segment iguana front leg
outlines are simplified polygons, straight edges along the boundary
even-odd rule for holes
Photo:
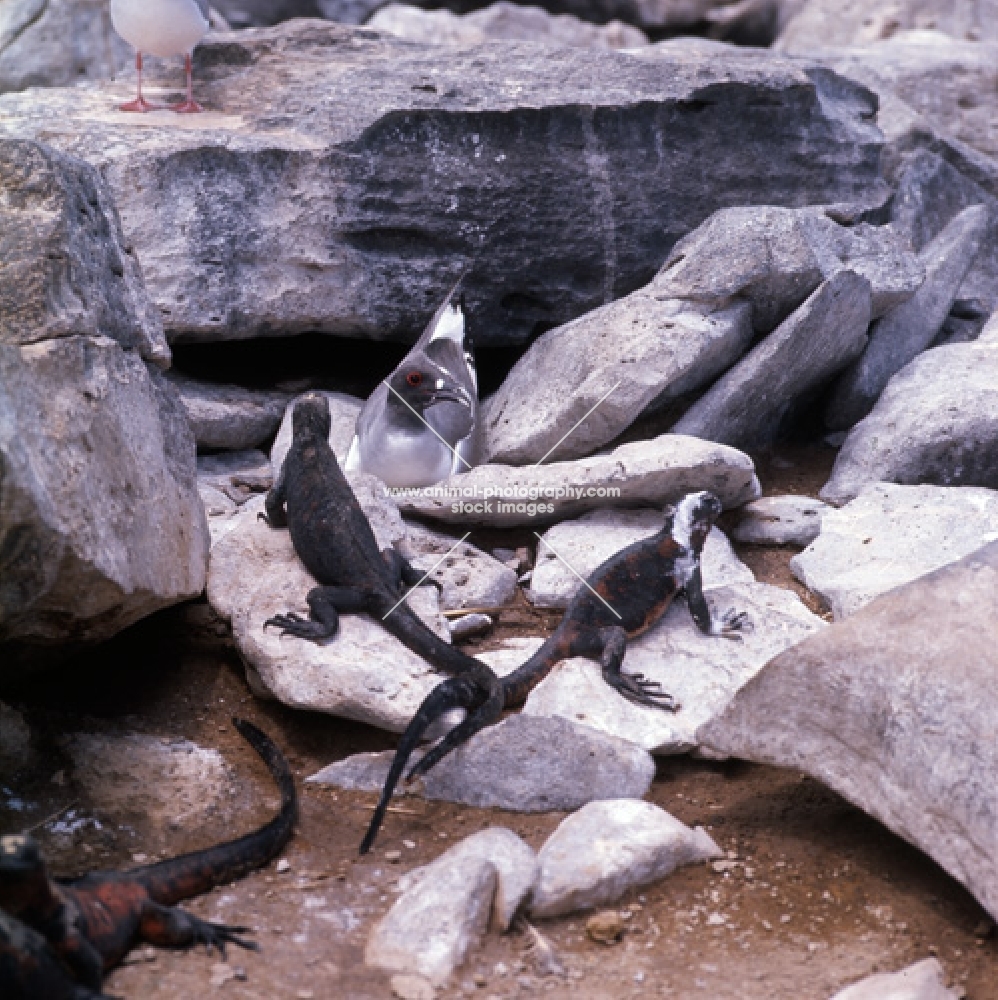
[[[690,612],[697,626],[704,634],[739,641],[743,638],[742,633],[750,624],[747,613],[729,609],[716,623],[712,618],[711,611],[703,592],[701,569],[699,563],[685,586],[685,591]]]
[[[283,464],[276,480],[271,488],[267,493],[265,499],[265,512],[258,513],[258,518],[263,519],[271,528],[287,528],[287,516],[285,507],[286,501],[286,485]]]

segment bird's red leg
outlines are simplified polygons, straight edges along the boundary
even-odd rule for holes
[[[187,54],[185,58],[185,66],[187,81],[187,99],[182,103],[170,106],[172,111],[179,113],[197,113],[204,110],[193,98],[192,65],[192,58],[191,54]]]
[[[152,104],[144,99],[142,92],[142,52],[137,50],[136,57],[137,81],[137,96],[135,100],[119,106],[121,111],[130,112],[145,112],[156,109],[157,105]]]

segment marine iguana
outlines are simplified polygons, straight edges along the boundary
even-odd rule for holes
[[[104,973],[116,966],[138,940],[165,947],[184,948],[202,943],[223,953],[228,942],[256,951],[258,945],[241,937],[249,928],[208,922],[178,908],[174,904],[239,878],[269,862],[290,839],[297,817],[297,798],[292,775],[283,755],[264,733],[246,720],[232,719],[233,724],[266,763],[281,792],[282,803],[278,815],[263,827],[238,839],[130,871],[91,873],[72,880],[50,879],[36,841],[27,835],[0,837],[0,908],[44,937],[77,983],[98,995]],[[11,975],[17,984],[20,967],[25,977],[30,972],[33,937],[28,941],[29,953]]]
[[[477,378],[470,344],[467,339],[463,299],[457,295],[463,278],[457,282],[430,321],[420,339],[393,372],[373,391],[356,419],[356,431],[344,463],[344,470],[370,472],[392,487],[416,487],[429,485],[472,468],[479,460],[479,432]]]
[[[604,680],[623,696],[639,704],[675,711],[681,707],[655,682],[621,672],[628,639],[642,634],[658,621],[678,594],[684,591],[693,620],[704,634],[740,640],[748,615],[730,610],[716,623],[703,593],[700,559],[706,538],[723,507],[717,497],[709,491],[687,494],[674,508],[665,509],[663,528],[656,534],[626,547],[599,566],[577,592],[557,629],[527,661],[500,681],[504,708],[521,706],[532,689],[563,659],[582,656],[600,660]],[[453,680],[445,680],[427,696],[402,735],[380,799],[359,852],[366,853],[373,844],[393,792],[409,758],[431,723],[467,698],[463,691],[452,691]],[[427,771],[474,733],[495,721],[478,713],[447,733],[407,774],[407,783]]]
[[[0,910],[0,995],[6,1000],[114,1000],[104,994],[77,983],[44,937],[36,931]]]

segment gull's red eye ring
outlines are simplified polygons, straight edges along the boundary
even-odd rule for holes
[[[412,387],[418,387],[422,381],[422,374],[418,371],[412,371],[407,374],[406,379],[407,384]]]

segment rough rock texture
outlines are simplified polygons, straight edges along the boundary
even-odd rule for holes
[[[972,487],[903,486],[881,483],[869,486],[843,508],[829,511],[822,519],[821,532],[815,541],[789,563],[796,577],[828,602],[837,620],[853,614],[876,597],[973,552],[998,536],[998,491]]]
[[[693,52],[647,61],[627,54],[513,43],[453,50],[441,61],[438,50],[335,24],[306,20],[208,38],[195,51],[198,97],[209,112],[182,124],[165,111],[136,119],[112,109],[130,90],[128,83],[0,97],[0,131],[27,138],[44,132],[50,142],[94,162],[106,176],[171,339],[213,340],[318,331],[413,340],[456,277],[471,267],[465,299],[480,342],[521,343],[540,325],[560,324],[649,282],[674,242],[718,208],[735,202],[797,205],[865,200],[877,185],[882,138],[871,122],[873,95],[823,70],[808,72],[779,58],[719,60]]]
[[[722,304],[737,294],[752,303],[754,328],[761,333],[773,330],[823,282],[845,268],[870,281],[872,316],[878,317],[911,297],[924,280],[924,267],[908,249],[905,240],[889,227],[876,227],[863,223],[853,226],[838,224],[834,210],[783,208],[764,206],[730,208],[717,212],[673,248],[654,284],[663,293],[707,303]]]
[[[104,337],[63,337],[26,346],[0,345],[0,468],[4,482],[0,504],[0,642],[19,642],[26,662],[31,656],[28,646],[101,641],[161,607],[196,596],[204,587],[209,537],[196,483],[194,443],[180,404],[171,388],[135,354]],[[22,655],[13,650],[5,666]]]
[[[167,740],[139,733],[106,734],[78,733],[65,738],[61,744],[73,762],[72,781],[85,794],[87,806],[115,818],[115,822],[127,822],[126,817],[143,814],[165,833],[195,828],[213,814],[234,789],[234,778],[220,753],[186,740]]]
[[[241,451],[225,452],[214,455],[200,456],[197,461],[197,470],[199,489],[208,488],[221,492],[237,505],[241,505],[252,496],[269,490],[273,483],[274,478],[270,462],[265,454],[255,449]]]
[[[435,863],[432,878],[423,880],[402,895],[372,930],[365,949],[365,962],[370,966],[397,972],[412,972],[424,976],[436,985],[442,985],[487,930],[497,883],[497,868],[491,861],[477,854],[466,854],[443,863]]]
[[[728,508],[756,499],[761,493],[751,458],[735,449],[671,433],[646,441],[622,445],[611,452],[573,461],[518,468],[504,465],[484,465],[432,487],[417,496],[395,497],[403,511],[456,524],[480,524],[492,526],[533,525],[576,516],[593,509],[610,507],[663,506],[694,490],[712,490]]]
[[[747,504],[738,511],[739,518],[732,533],[733,538],[739,542],[760,545],[779,545],[807,546],[819,535],[823,515],[831,509],[826,503],[809,497],[787,495],[764,497]]]
[[[199,449],[239,450],[255,448],[264,443],[276,433],[282,422],[288,402],[288,395],[284,393],[256,391],[233,385],[225,385],[203,382],[172,372],[167,376],[178,391]]]
[[[518,361],[498,391],[487,402],[484,408],[487,461],[518,464],[583,457],[616,438],[647,409],[666,404],[704,387],[741,357],[752,342],[751,308],[745,301],[711,307],[667,297],[652,283],[644,288],[542,335]]]
[[[440,600],[441,607],[448,610],[466,607],[498,607],[513,601],[517,588],[517,575],[515,571],[469,543],[434,531],[417,524],[406,524],[406,542],[400,547],[413,565],[424,572],[432,570],[430,577],[439,581],[443,587]]]
[[[866,484],[880,481],[998,488],[998,335],[985,330],[977,342],[935,348],[920,355],[891,379],[871,413],[851,430],[838,454],[828,484],[820,491],[823,499],[839,505],[855,497]]]
[[[905,237],[914,250],[921,251],[964,209],[977,205],[985,205],[990,216],[977,256],[962,283],[958,294],[959,298],[980,300],[988,310],[998,306],[998,162],[994,163],[996,182],[987,189],[982,178],[976,182],[938,153],[926,148],[917,147],[902,154],[892,172],[895,176],[897,189],[891,203],[892,226]]]
[[[998,804],[994,776],[998,768],[998,743],[994,738],[998,652],[992,629],[981,626],[998,616],[998,543],[992,543],[964,559],[883,596],[847,620],[839,622],[776,658],[740,692],[722,716],[700,731],[700,739],[722,753],[806,771],[928,854],[975,895],[993,917],[998,916],[998,850],[994,833],[998,823]]]
[[[870,976],[838,992],[830,1000],[959,1000],[964,994],[963,990],[947,989],[945,972],[939,960],[931,956],[895,973],[884,973]]]
[[[654,762],[649,754],[629,740],[599,732],[569,720],[516,714],[481,732],[444,759],[423,778],[418,793],[427,798],[456,802],[480,808],[497,808],[520,812],[572,811],[592,801],[625,795],[638,798],[647,793],[654,775]],[[343,788],[376,791],[382,787],[395,752],[358,754],[324,768],[308,780]]]
[[[424,10],[420,7],[397,3],[390,3],[380,8],[369,20],[366,26],[379,31],[385,31],[410,41],[433,44],[475,45],[491,40],[532,41],[586,48],[623,49],[648,45],[648,38],[642,30],[616,20],[599,25],[565,14],[550,14],[545,8],[500,1],[464,15],[458,15],[448,10]]]
[[[940,31],[922,29],[897,32],[885,40],[867,45],[833,48],[830,39],[819,40],[816,45],[793,46],[793,51],[821,61],[837,71],[862,82],[879,92],[888,91],[903,101],[939,130],[991,157],[998,156],[998,55],[998,39],[975,41],[952,37]],[[996,34],[994,15],[988,23],[982,9],[979,14],[990,26],[989,33]],[[953,9],[968,11],[977,4],[952,4]],[[994,11],[994,0],[985,1]],[[791,48],[784,43],[781,48],[787,52]]]
[[[998,4],[993,0],[979,0],[973,3],[951,3],[938,0],[805,0],[796,4],[796,9],[777,40],[775,47],[789,51],[807,51],[816,47],[866,45],[888,38],[900,30],[919,28],[934,28],[957,39],[980,39],[998,42]]]
[[[701,827],[691,829],[656,805],[638,800],[619,798],[611,801],[592,803],[563,821],[538,852],[540,874],[529,904],[531,915],[540,918],[557,916],[613,902],[629,890],[661,879],[680,866],[719,857],[723,852]]]
[[[531,603],[541,607],[566,608],[581,586],[580,578],[585,579],[606,560],[629,545],[660,531],[664,520],[662,510],[640,509],[636,510],[595,510],[574,521],[566,521],[552,527],[541,536],[527,596]],[[723,533],[715,527],[708,536],[702,559],[704,588],[711,589],[729,584],[754,581],[754,574],[736,556]]]
[[[61,87],[74,85],[82,80],[105,80],[134,62],[134,54],[130,47],[112,31],[104,5],[90,0],[0,0],[0,93],[23,90],[29,87]]]
[[[0,138],[0,344],[25,346],[64,337],[107,337],[126,350],[137,350],[143,359],[164,367],[171,361],[161,322],[143,286],[142,272],[134,256],[126,248],[112,194],[97,171],[76,159],[40,143]]]
[[[686,434],[741,447],[765,445],[775,437],[782,420],[794,402],[810,390],[819,387],[856,358],[866,344],[870,314],[870,286],[866,279],[845,269],[826,281],[781,325],[711,387],[672,428],[673,433]]]
[[[943,325],[961,285],[976,257],[988,224],[988,209],[984,206],[974,206],[963,211],[950,222],[942,232],[925,247],[920,256],[926,267],[926,281],[912,298],[885,316],[872,327],[866,349],[839,377],[825,413],[825,425],[833,430],[847,429],[867,415],[893,375],[929,346]]]
[[[431,863],[412,870],[398,880],[399,890],[407,892],[428,879],[432,880],[449,865],[468,857],[479,857],[492,862],[497,870],[497,884],[492,913],[492,927],[501,932],[508,930],[519,907],[535,884],[539,871],[536,854],[521,838],[510,830],[500,827],[490,827],[460,841]]]
[[[277,629],[262,629],[265,619],[292,609],[307,615],[306,594],[315,583],[296,557],[288,531],[273,530],[256,517],[264,504],[262,498],[248,501],[229,522],[212,548],[207,597],[213,608],[231,623],[235,643],[247,667],[247,675],[254,690],[291,705],[355,719],[387,729],[402,731],[424,697],[442,678],[424,661],[366,615],[343,615],[337,635],[323,645],[290,638],[281,639]],[[442,636],[450,636],[445,623],[438,615],[436,588],[422,587],[408,598],[411,608]],[[393,543],[377,519],[373,525],[382,548]],[[365,513],[372,508],[358,490]]]
[[[694,625],[683,598],[676,601],[656,627],[628,644],[623,666],[625,672],[640,673],[657,682],[683,706],[676,714],[638,706],[608,691],[597,662],[580,657],[562,662],[530,694],[523,712],[528,715],[561,717],[631,741],[660,756],[697,750],[696,729],[724,708],[740,687],[777,654],[823,627],[822,619],[810,612],[793,592],[764,584],[746,583],[709,590],[708,600],[714,612],[721,615],[730,609],[747,612],[751,625],[741,642],[705,636]],[[512,669],[514,656],[507,656],[497,664],[498,653],[481,655],[503,673],[507,662]]]
[[[341,464],[345,459],[354,435],[356,420],[365,401],[340,392],[325,392],[329,407],[331,422],[329,441],[331,447]],[[277,435],[271,448],[270,457],[275,477],[279,472],[293,440],[292,419],[296,399],[287,404]]]
[[[275,24],[294,18],[312,18],[325,16],[322,7],[322,0],[212,0],[212,6],[216,8],[233,28],[261,27]]]

